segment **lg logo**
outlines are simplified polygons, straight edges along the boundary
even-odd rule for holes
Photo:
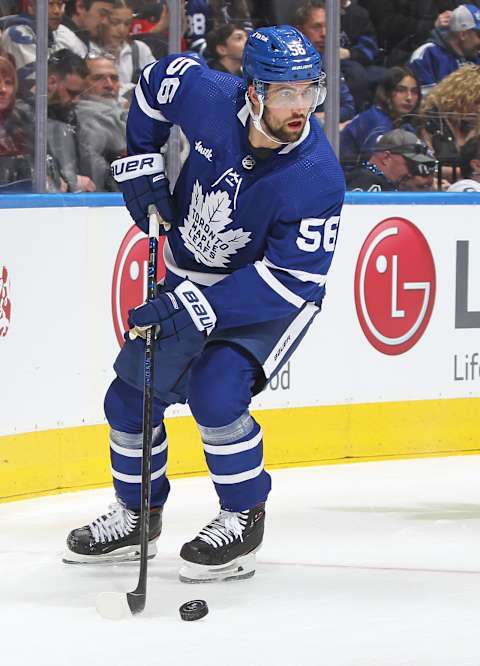
[[[374,348],[385,354],[396,355],[404,353],[413,347],[423,335],[431,316],[435,298],[436,279],[434,262],[428,243],[417,227],[404,218],[388,218],[380,223],[370,232],[361,249],[357,263],[355,274],[355,303],[360,324],[365,335]]]
[[[111,300],[112,304],[112,312],[115,332],[119,345],[122,346],[124,341],[123,335],[127,328],[128,310],[146,301],[147,289],[148,247],[148,238],[137,226],[133,226],[124,237],[116,258],[112,282]],[[162,253],[164,237],[159,238],[159,254],[157,274],[157,282],[165,276],[165,268],[162,258]]]

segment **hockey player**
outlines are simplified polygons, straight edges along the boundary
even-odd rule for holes
[[[110,427],[112,475],[118,502],[87,526],[73,530],[68,537],[68,561],[96,562],[138,557],[141,471],[144,327],[157,324],[152,480],[152,508],[150,522],[150,551],[153,556],[169,485],[166,475],[167,439],[162,417],[168,404],[188,402],[200,433],[210,474],[219,498],[220,513],[181,549],[181,579],[189,582],[253,576],[256,551],[262,543],[266,503],[272,480],[264,468],[261,426],[248,411],[252,396],[260,391],[290,357],[319,311],[335,246],[345,186],[342,171],[317,121],[309,116],[326,95],[320,57],[308,39],[291,26],[262,28],[250,35],[244,52],[243,79],[208,69],[194,55],[173,55],[146,67],[137,86],[127,125],[128,157],[114,162],[113,171],[133,220],[146,231],[148,208],[153,203],[172,227],[165,242],[166,279],[155,300],[129,311],[130,334],[115,362],[116,377],[105,396],[105,411]],[[171,196],[160,150],[167,140],[172,123],[180,125],[192,148]]]

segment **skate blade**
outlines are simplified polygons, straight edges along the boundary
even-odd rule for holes
[[[186,563],[180,568],[179,575],[179,580],[184,583],[192,584],[199,583],[207,583],[219,581],[229,581],[246,579],[251,578],[255,574],[256,562],[255,551],[247,555],[237,558],[228,564],[211,566],[191,563]]]
[[[62,558],[62,562],[66,564],[76,564],[97,565],[114,564],[132,562],[137,562],[140,558],[140,545],[128,546],[113,552],[101,555],[90,555],[78,554],[69,550],[65,552]],[[152,540],[148,546],[148,559],[152,559],[157,553],[157,549],[156,540]]]

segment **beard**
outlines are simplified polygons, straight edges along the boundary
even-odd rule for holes
[[[273,120],[269,111],[265,108],[262,118],[262,120],[266,127],[268,133],[272,135],[275,138],[285,143],[289,143],[297,141],[301,136],[304,130],[307,120],[306,116],[301,115],[299,116],[291,117],[281,122]],[[299,121],[302,123],[299,129],[291,129],[288,127],[288,123],[294,121]]]

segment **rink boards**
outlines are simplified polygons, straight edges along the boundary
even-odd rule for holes
[[[265,433],[265,460],[272,467],[396,457],[480,452],[480,223],[478,217],[479,194],[411,195],[350,195],[342,217],[341,228],[322,313],[289,363],[253,403]],[[111,367],[118,349],[127,309],[143,299],[146,249],[144,239],[132,224],[117,195],[33,196],[0,198],[0,376],[2,382],[0,416],[0,500],[105,484],[110,479],[103,395],[113,375]],[[206,473],[200,439],[186,407],[172,407],[167,424],[170,444],[169,471],[172,476]],[[293,334],[279,341],[278,355],[286,354],[294,340]],[[322,228],[316,226],[311,243],[323,242]]]

